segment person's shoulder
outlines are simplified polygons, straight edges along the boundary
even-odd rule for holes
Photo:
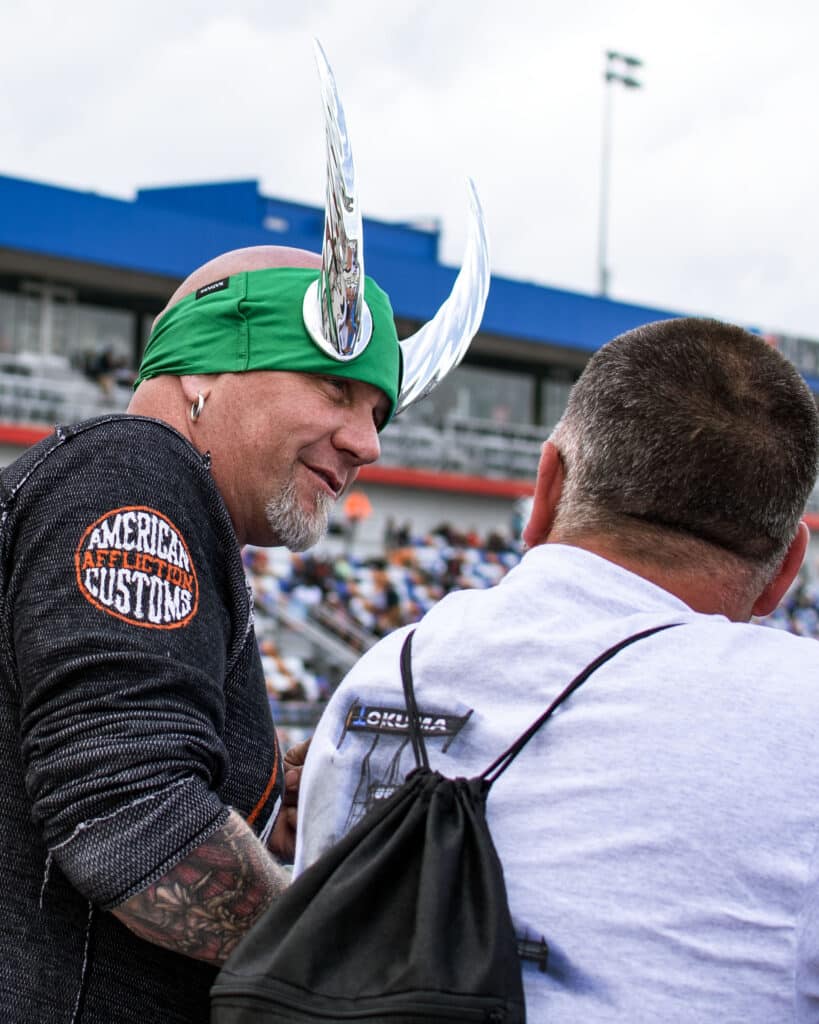
[[[35,484],[38,480],[56,488],[64,485],[70,488],[96,487],[106,481],[136,479],[140,477],[177,479],[179,485],[189,486],[198,478],[204,482],[210,479],[208,458],[200,454],[182,434],[161,420],[123,414],[113,414],[66,425],[58,424],[52,433],[27,452],[5,471],[4,478],[8,491],[14,492],[26,484]]]
[[[353,690],[357,690],[368,683],[393,688],[396,682],[400,688],[400,662],[401,652],[408,635],[415,632],[417,624],[400,627],[386,635],[365,652],[351,668],[335,692]]]
[[[799,636],[785,629],[775,628],[758,621],[740,622],[733,622],[720,615],[699,615],[695,616],[686,626],[697,630],[706,641],[729,644],[739,649],[749,648],[755,651],[788,651],[798,656],[819,658],[819,645],[814,638]]]
[[[106,416],[69,425],[61,425],[4,471],[2,497],[6,536],[30,536],[34,530],[40,542],[51,528],[63,533],[132,514],[150,513],[195,535],[206,518],[227,535],[227,515],[210,472],[207,457],[200,454],[179,432],[160,420],[122,414]]]
[[[669,630],[677,636],[668,638],[684,655],[683,662],[692,673],[699,668],[713,673],[722,673],[747,682],[754,680],[776,686],[779,680],[797,679],[819,682],[819,643],[813,638],[801,637],[784,630],[753,622],[741,623],[731,622],[720,616],[699,615],[679,629]]]
[[[168,423],[160,419],[123,413],[90,419],[69,425],[57,425],[54,434],[59,444],[78,448],[77,442],[88,447],[115,453],[119,450],[127,450],[136,454],[142,454],[147,458],[156,458],[159,453],[175,454],[180,458],[196,461],[201,458],[187,439]]]

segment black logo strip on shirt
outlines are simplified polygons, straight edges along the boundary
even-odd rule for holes
[[[227,289],[231,277],[226,277],[201,287],[195,291],[195,300],[216,292]]]
[[[407,709],[386,706],[368,705],[355,703],[348,712],[338,746],[340,748],[347,734],[351,732],[378,734],[409,735]],[[445,741],[441,749],[445,752],[472,714],[472,709],[462,716],[419,710],[421,732],[424,737],[442,737]]]

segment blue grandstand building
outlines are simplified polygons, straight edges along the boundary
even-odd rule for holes
[[[262,195],[255,180],[140,189],[130,201],[0,175],[0,457],[7,459],[58,421],[69,421],[127,405],[129,386],[153,320],[181,279],[197,266],[223,251],[258,244],[280,244],[320,251],[323,228],[323,209]],[[478,529],[509,522],[513,501],[530,493],[541,442],[562,413],[569,390],[590,354],[611,337],[639,324],[681,314],[493,276],[484,322],[463,364],[424,402],[412,408],[385,432],[382,462],[362,473],[361,481],[378,513],[367,527],[373,537],[387,518],[426,520],[442,516],[439,491],[447,491],[446,515]],[[439,263],[439,231],[425,227],[364,219],[367,270],[388,290],[402,337],[430,318],[450,291],[457,269]],[[814,391],[819,394],[819,343],[772,334],[770,338],[796,363]]]

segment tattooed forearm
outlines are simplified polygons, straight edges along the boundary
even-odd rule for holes
[[[226,824],[158,881],[114,910],[119,920],[143,939],[192,957],[221,965],[242,936],[288,883],[289,875],[269,855],[240,816],[233,811]]]

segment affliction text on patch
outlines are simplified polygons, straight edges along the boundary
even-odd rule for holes
[[[171,629],[183,626],[193,618],[198,608],[198,579],[188,548],[179,531],[169,519],[154,509],[138,506],[111,510],[91,524],[82,535],[75,554],[76,577],[81,593],[96,608],[131,624],[148,628]]]

